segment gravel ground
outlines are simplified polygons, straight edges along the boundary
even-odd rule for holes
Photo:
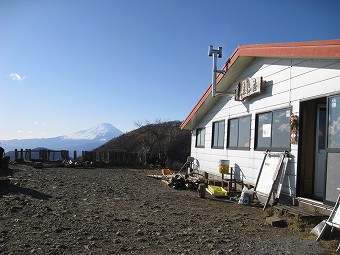
[[[268,213],[263,212],[262,208],[239,205],[234,202],[218,201],[209,197],[203,199],[198,197],[197,192],[186,190],[177,190],[162,186],[160,181],[146,176],[150,174],[160,174],[159,170],[114,169],[100,168],[89,169],[59,168],[36,169],[26,165],[10,165],[14,175],[9,179],[1,178],[0,186],[0,254],[330,254],[336,249],[336,240],[315,242],[316,237],[310,234],[310,228],[301,223],[292,221],[284,228],[276,228],[266,224],[265,219]]]

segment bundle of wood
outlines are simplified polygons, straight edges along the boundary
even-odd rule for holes
[[[170,173],[172,174],[152,175],[148,175],[148,177],[159,179],[165,184],[170,187],[172,187],[175,189],[190,189],[197,190],[199,184],[205,182],[204,178],[200,176],[193,176],[188,174],[174,173]]]

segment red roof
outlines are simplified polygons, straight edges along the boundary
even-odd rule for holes
[[[222,69],[226,73],[217,75],[217,84],[223,77],[227,75],[232,66],[242,57],[267,57],[290,58],[307,58],[340,59],[340,39],[335,40],[329,40],[305,42],[291,42],[285,43],[263,44],[257,44],[245,45],[237,47],[225,64]],[[205,92],[187,117],[182,123],[180,127],[182,129],[191,129],[188,125],[198,112],[204,103],[211,95],[211,83]]]

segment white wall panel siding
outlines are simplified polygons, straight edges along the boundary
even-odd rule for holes
[[[340,92],[340,61],[333,60],[301,59],[257,58],[256,58],[248,68],[239,76],[237,81],[231,86],[230,91],[234,91],[239,81],[249,77],[258,77],[262,76],[267,83],[265,93],[246,100],[242,102],[235,101],[233,96],[222,96],[218,102],[199,123],[198,127],[205,127],[205,148],[195,148],[196,129],[192,134],[192,141],[191,156],[197,158],[200,164],[200,170],[211,173],[218,174],[219,161],[223,159],[229,159],[232,167],[236,165],[236,169],[240,169],[245,176],[244,181],[255,185],[264,156],[264,151],[254,151],[255,129],[255,122],[256,114],[259,113],[288,107],[292,107],[292,112],[296,113],[299,112],[300,100],[319,96],[337,92]],[[226,146],[228,119],[243,116],[251,114],[251,141],[250,150],[229,150]],[[285,178],[282,192],[288,194],[296,194],[296,185],[298,145],[291,144],[291,152],[292,157],[289,161],[286,178]],[[225,138],[224,149],[211,149],[212,129],[212,122],[220,120],[225,120]]]
[[[321,97],[322,95],[326,96],[326,95],[335,93],[339,92],[340,82],[340,76],[327,80],[321,81],[317,83],[310,84],[307,86],[302,87],[292,90],[291,96],[291,100],[294,101],[302,100],[314,97],[319,96]]]
[[[284,93],[278,94],[269,97],[265,97],[258,100],[252,104],[249,108],[251,112],[257,112],[266,111],[270,109],[277,109],[290,106],[289,105],[289,100],[290,96],[289,92]]]
[[[292,67],[291,77],[294,78],[302,75],[306,75],[307,73],[312,72],[311,73],[319,70],[326,73],[325,74],[326,76],[328,72],[334,70],[332,71],[338,72],[336,71],[340,69],[340,61],[332,60],[311,60],[307,59],[309,60],[299,61],[293,64],[293,69]]]
[[[309,72],[305,73],[305,74],[293,77],[292,76],[291,83],[291,89],[293,90],[299,88],[308,87],[314,84],[324,83],[325,85],[332,86],[332,84],[333,80],[338,78],[339,77],[339,73],[334,70],[329,69],[325,70],[321,69],[316,69],[316,70]]]
[[[277,73],[279,73],[286,69],[290,66],[290,60],[263,58],[257,58],[259,59],[253,61],[252,65],[247,68],[240,76],[238,82],[248,77],[253,77],[262,76],[266,78]]]

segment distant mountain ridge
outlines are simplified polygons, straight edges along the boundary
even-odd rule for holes
[[[119,136],[124,133],[112,125],[108,123],[102,123],[102,124],[92,127],[88,129],[79,131],[72,134],[50,138],[23,139],[5,140],[0,141],[0,146],[4,148],[6,152],[12,151],[16,149],[32,149],[38,147],[42,147],[47,148],[53,150],[69,150],[71,154],[71,152],[75,150],[79,153],[82,151],[90,151],[98,147],[114,138]]]

